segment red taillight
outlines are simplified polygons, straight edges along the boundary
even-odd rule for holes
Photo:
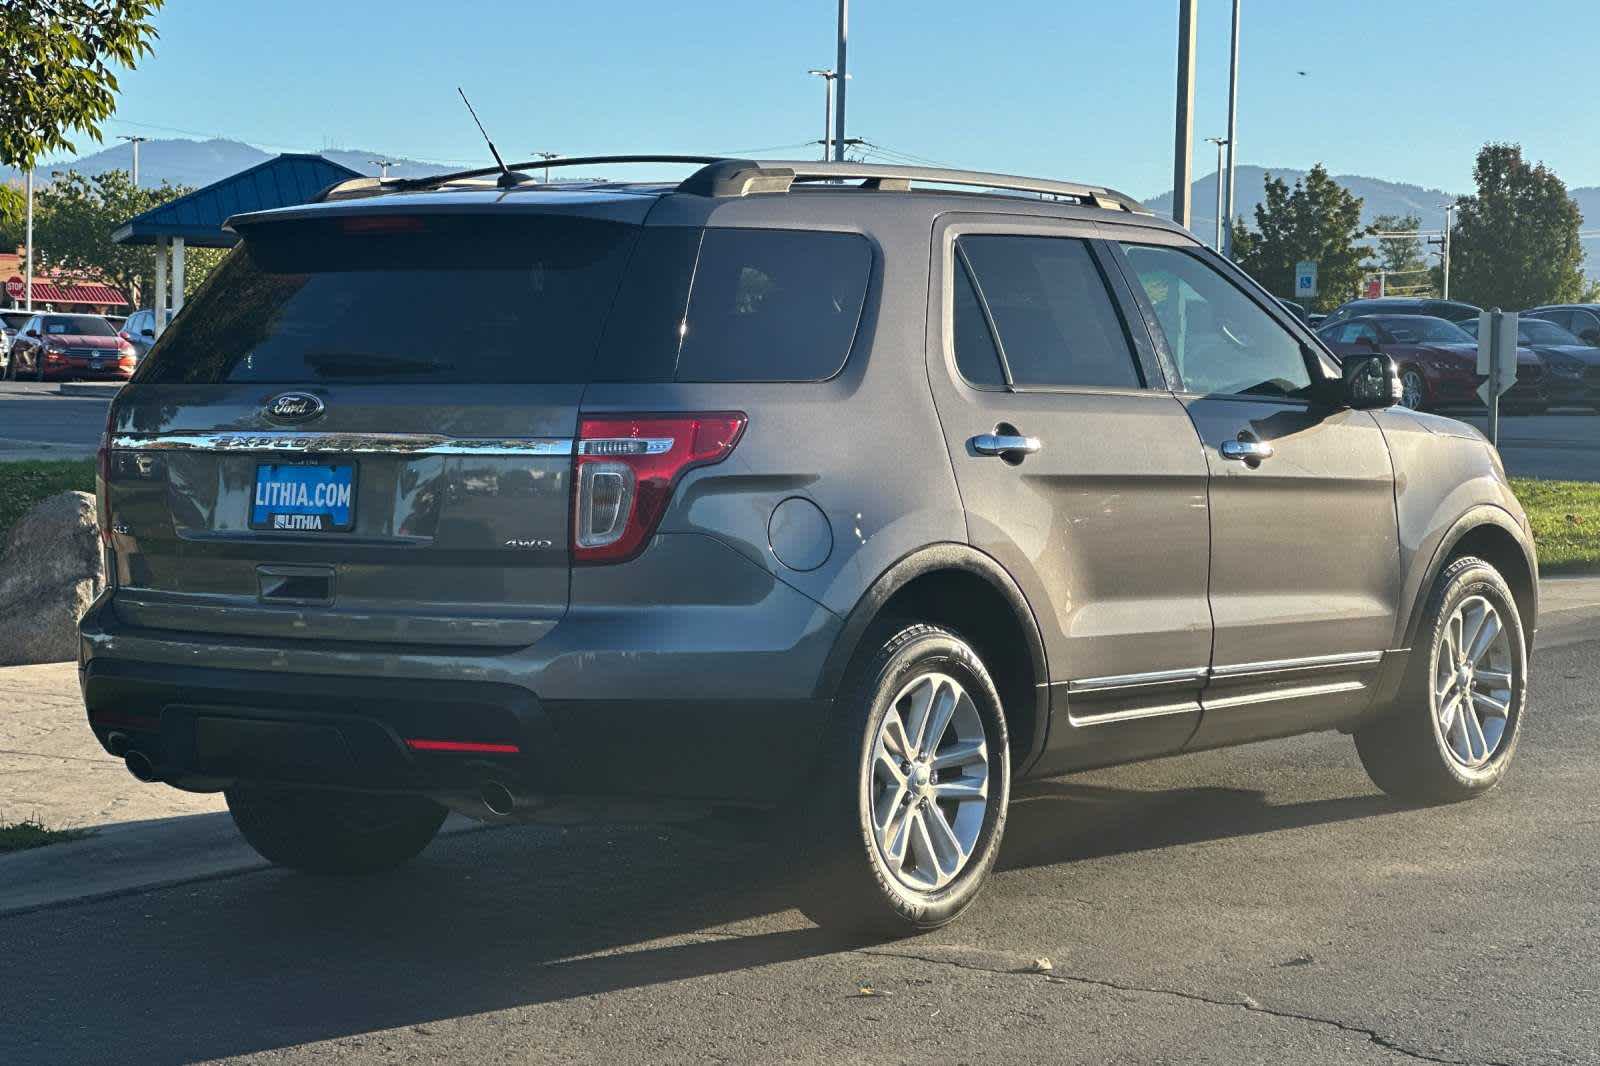
[[[412,750],[421,751],[490,754],[520,754],[520,747],[514,744],[424,739],[408,739],[403,742]]]
[[[573,561],[579,563],[605,563],[623,561],[641,550],[659,522],[678,479],[689,469],[722,461],[732,452],[747,422],[743,413],[701,413],[657,416],[608,416],[582,419],[575,451]]]
[[[109,492],[111,446],[112,440],[113,416],[109,407],[107,417],[99,448],[97,450],[96,509],[97,524],[103,544],[110,546],[111,540],[111,526]]]
[[[374,234],[419,233],[426,229],[425,221],[415,216],[391,215],[353,215],[339,219],[339,229],[346,234]]]

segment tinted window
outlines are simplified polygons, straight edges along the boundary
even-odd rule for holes
[[[0,322],[3,322],[6,327],[15,330],[20,330],[27,321],[30,316],[25,313],[0,313]]]
[[[861,235],[810,231],[707,229],[701,242],[677,363],[677,381],[815,381],[829,378],[843,366],[859,323],[871,265],[871,248]]]
[[[961,238],[957,244],[967,258],[994,322],[1003,355],[1015,386],[1103,386],[1137,388],[1141,385],[1131,346],[1104,279],[1085,242],[1066,238],[976,235]]]
[[[500,217],[358,216],[308,223],[278,223],[253,229],[161,337],[137,372],[140,382],[237,382],[292,383],[327,381],[418,383],[465,382],[506,383],[584,381],[623,267],[639,233],[635,227],[583,219]],[[444,331],[416,329],[415,311],[433,305],[453,309]]]
[[[116,331],[103,317],[87,315],[48,315],[41,318],[43,335],[75,335],[108,336],[114,335]]]
[[[1586,337],[1590,331],[1600,330],[1600,319],[1587,310],[1574,310],[1570,330],[1581,337]]]
[[[1519,318],[1519,342],[1546,345],[1579,345],[1583,342],[1568,331],[1553,323],[1534,318]]]
[[[1302,349],[1297,339],[1222,274],[1193,254],[1170,247],[1125,245],[1126,254],[1150,301],[1177,365],[1185,390],[1210,394],[1294,395],[1309,387],[1311,380]]]
[[[1554,323],[1559,327],[1571,330],[1572,313],[1564,308],[1543,311],[1529,312],[1529,317],[1534,317]]]
[[[1408,316],[1380,319],[1379,323],[1395,340],[1407,343],[1476,343],[1476,337],[1461,326],[1441,318],[1422,316]]]
[[[981,386],[1004,386],[1004,380],[998,354],[990,328],[979,302],[966,266],[958,256],[954,271],[953,342],[959,371],[968,382]]]

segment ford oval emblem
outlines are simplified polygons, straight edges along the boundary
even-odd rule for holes
[[[303,422],[324,413],[324,405],[320,398],[312,394],[300,392],[289,392],[274,397],[265,407],[265,415],[274,421],[285,422]]]

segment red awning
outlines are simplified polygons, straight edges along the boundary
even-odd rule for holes
[[[108,285],[93,283],[75,283],[57,282],[35,278],[32,284],[34,304],[50,303],[87,304],[113,306],[127,306],[128,302],[119,291]],[[14,277],[6,283],[6,289],[12,300],[20,302],[26,301],[23,279]]]

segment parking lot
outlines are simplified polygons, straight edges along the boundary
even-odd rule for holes
[[[1543,630],[1528,735],[1506,786],[1481,801],[1433,809],[1399,807],[1370,786],[1347,738],[1333,734],[1173,759],[1035,784],[1016,796],[999,872],[976,907],[956,925],[929,936],[877,945],[839,944],[788,907],[786,841],[755,844],[657,828],[496,829],[444,836],[407,869],[377,878],[323,879],[264,869],[0,918],[0,986],[7,990],[0,1061],[176,1063],[236,1057],[255,1062],[575,1061],[603,1040],[611,1063],[686,1061],[1353,1063],[1594,1063],[1600,1043],[1600,944],[1593,883],[1600,824],[1592,767],[1600,756],[1591,681],[1600,665],[1593,610],[1555,612]],[[209,826],[220,814],[169,819]]]

